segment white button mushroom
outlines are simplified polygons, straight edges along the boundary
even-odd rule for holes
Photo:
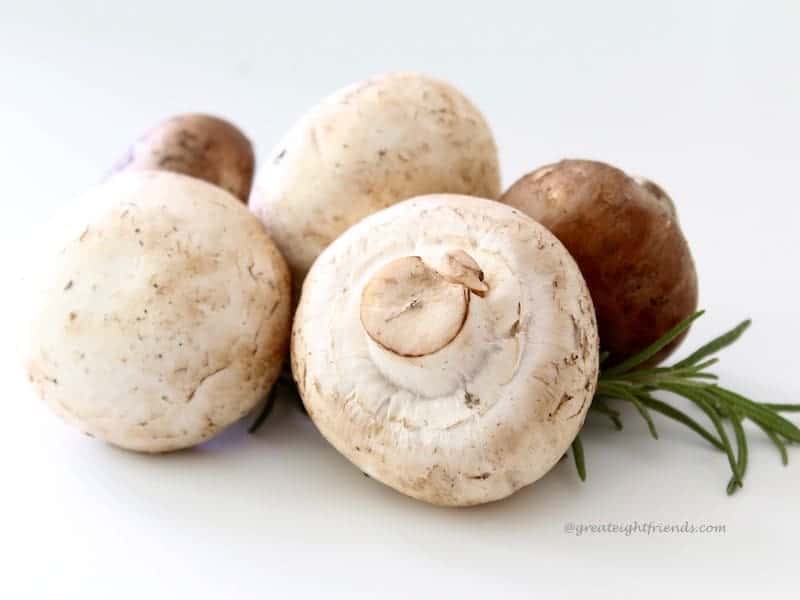
[[[260,217],[289,264],[298,288],[313,261],[325,247],[350,226],[366,216],[399,201],[418,195],[444,192],[496,198],[500,195],[500,182],[497,150],[491,130],[477,108],[457,90],[448,84],[414,73],[393,73],[344,88],[319,104],[290,131],[258,173],[249,203],[252,210]]]
[[[89,192],[81,204],[69,208],[69,217],[52,228],[53,241],[42,252],[41,269],[31,283],[30,319],[24,330],[23,358],[30,382],[51,409],[88,434],[129,449],[155,453],[187,447],[207,439],[247,413],[262,399],[279,374],[288,342],[291,287],[287,265],[257,220],[237,198],[220,188],[190,177],[167,172],[135,171],[117,175]]]
[[[433,195],[412,199],[372,215],[346,232],[322,253],[305,280],[292,334],[292,366],[305,406],[320,431],[341,453],[372,477],[412,497],[439,505],[471,505],[500,499],[543,476],[567,450],[582,425],[595,388],[598,371],[598,340],[593,306],[580,271],[563,246],[546,229],[514,209],[488,200],[455,195]]]

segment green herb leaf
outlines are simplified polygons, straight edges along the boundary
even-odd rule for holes
[[[606,416],[611,420],[617,430],[621,431],[623,428],[620,411],[615,410],[608,406],[603,397],[595,396],[590,407],[590,409]]]
[[[587,478],[584,451],[580,437],[578,434],[572,444],[572,449],[575,466],[581,481],[585,482]]]
[[[658,340],[643,350],[627,359],[616,366],[606,370],[605,375],[610,376],[626,373],[635,367],[645,362],[654,356],[675,339],[688,330],[692,323],[698,318],[704,314],[704,311],[699,311],[685,319],[668,331]]]
[[[651,435],[654,439],[658,440],[659,438],[654,422],[647,408],[636,395],[631,395],[631,402],[645,421]]]
[[[698,434],[719,450],[724,451],[724,447],[719,439],[696,421],[678,409],[670,405],[660,401],[645,393],[640,398],[641,402],[650,409],[670,418],[684,425]]]
[[[699,361],[708,356],[715,354],[721,350],[735,342],[746,330],[752,324],[750,319],[744,321],[729,331],[721,335],[704,345],[686,358],[674,365],[675,368],[680,368],[698,363]]]
[[[777,412],[800,412],[800,405],[790,404],[778,404],[764,403],[760,405]]]
[[[776,447],[780,454],[783,466],[787,466],[789,461],[787,448],[785,443],[774,433],[760,424],[756,425],[763,430],[765,434]]]
[[[800,429],[795,425],[775,412],[739,394],[718,386],[710,386],[709,390],[719,398],[732,404],[738,410],[747,417],[766,426],[794,442],[800,442]]]
[[[727,487],[727,492],[730,496],[743,486],[743,481],[748,462],[748,445],[742,424],[742,420],[739,414],[733,409],[730,413],[730,418],[735,434],[737,446],[737,461],[740,478],[738,482],[735,478],[731,478]]]
[[[719,415],[713,407],[703,390],[678,384],[669,384],[664,388],[684,397],[696,404],[702,410],[706,413],[716,429],[720,440],[726,453],[733,476],[737,483],[741,484],[742,478],[738,465],[738,461],[736,457],[721,419]]]

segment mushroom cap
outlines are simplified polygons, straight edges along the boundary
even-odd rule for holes
[[[598,373],[598,342],[592,302],[578,268],[561,243],[543,227],[520,212],[488,199],[442,194],[413,198],[374,214],[348,230],[322,253],[305,280],[292,332],[292,369],[308,413],[326,439],[365,473],[407,495],[438,505],[472,505],[500,499],[539,479],[563,456],[581,427],[592,398]],[[459,322],[464,301],[468,305],[463,324],[454,334],[451,325]],[[461,289],[461,295],[451,292],[454,285]],[[450,314],[441,305],[449,302]]]
[[[349,227],[366,216],[399,201],[418,195],[444,192],[496,198],[500,195],[500,180],[497,150],[492,132],[478,109],[455,88],[443,82],[415,73],[402,72],[383,75],[344,88],[323,101],[302,118],[276,147],[257,175],[249,204],[254,213],[259,216],[289,264],[298,288],[313,262],[322,250]]]
[[[653,182],[642,179],[636,180],[619,169],[604,163],[585,160],[565,160],[538,168],[514,183],[500,201],[522,211],[549,229],[566,247],[579,265],[591,292],[597,315],[602,349],[610,353],[609,364],[617,363],[648,346],[681,321],[696,311],[698,300],[698,280],[690,250],[677,218],[674,205],[665,191]],[[648,364],[658,364],[678,347],[684,338],[684,334],[660,351]]]
[[[29,317],[23,331],[22,356],[31,384],[52,410],[86,433],[127,449],[149,452],[162,452],[191,446],[208,439],[249,412],[263,398],[279,374],[285,354],[290,327],[291,287],[287,266],[261,225],[242,203],[221,188],[190,177],[167,172],[141,171],[118,174],[90,191],[78,205],[70,207],[67,219],[55,223],[39,258],[40,270],[30,278]]]
[[[111,174],[129,170],[162,170],[189,175],[219,186],[246,203],[251,190],[255,166],[255,155],[250,141],[242,131],[230,122],[211,115],[190,113],[175,116],[161,122],[146,132],[130,146],[126,153],[111,170]]]

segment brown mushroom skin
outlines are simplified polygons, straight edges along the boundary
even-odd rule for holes
[[[160,123],[142,135],[112,168],[110,174],[132,170],[164,170],[191,176],[219,186],[246,203],[251,190],[255,166],[255,157],[252,144],[242,131],[228,121],[207,114],[184,114],[172,117]]]
[[[540,168],[524,176],[511,186],[499,201],[521,210],[549,229],[566,247],[577,263],[588,285],[596,309],[601,348],[609,353],[609,364],[618,363],[657,340],[668,330],[697,309],[698,285],[694,262],[672,206],[653,190],[662,190],[654,184],[642,185],[622,171],[605,163],[583,160],[564,160]],[[647,364],[657,365],[677,348],[685,336],[681,336],[654,356]]]

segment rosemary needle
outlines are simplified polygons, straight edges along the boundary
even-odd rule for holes
[[[742,424],[742,418],[735,409],[730,411],[730,418],[734,431],[736,439],[738,452],[737,453],[737,460],[739,476],[738,480],[734,477],[731,478],[727,487],[727,493],[730,495],[734,493],[736,489],[742,487],[742,480],[747,469],[748,457],[748,446],[747,439]]]
[[[612,422],[617,430],[620,431],[624,428],[621,419],[621,413],[618,411],[608,406],[603,397],[595,396],[591,407],[597,412],[606,415]]]
[[[579,476],[582,481],[586,481],[586,472],[584,452],[580,437],[578,434],[572,444],[572,449],[575,465]]]

